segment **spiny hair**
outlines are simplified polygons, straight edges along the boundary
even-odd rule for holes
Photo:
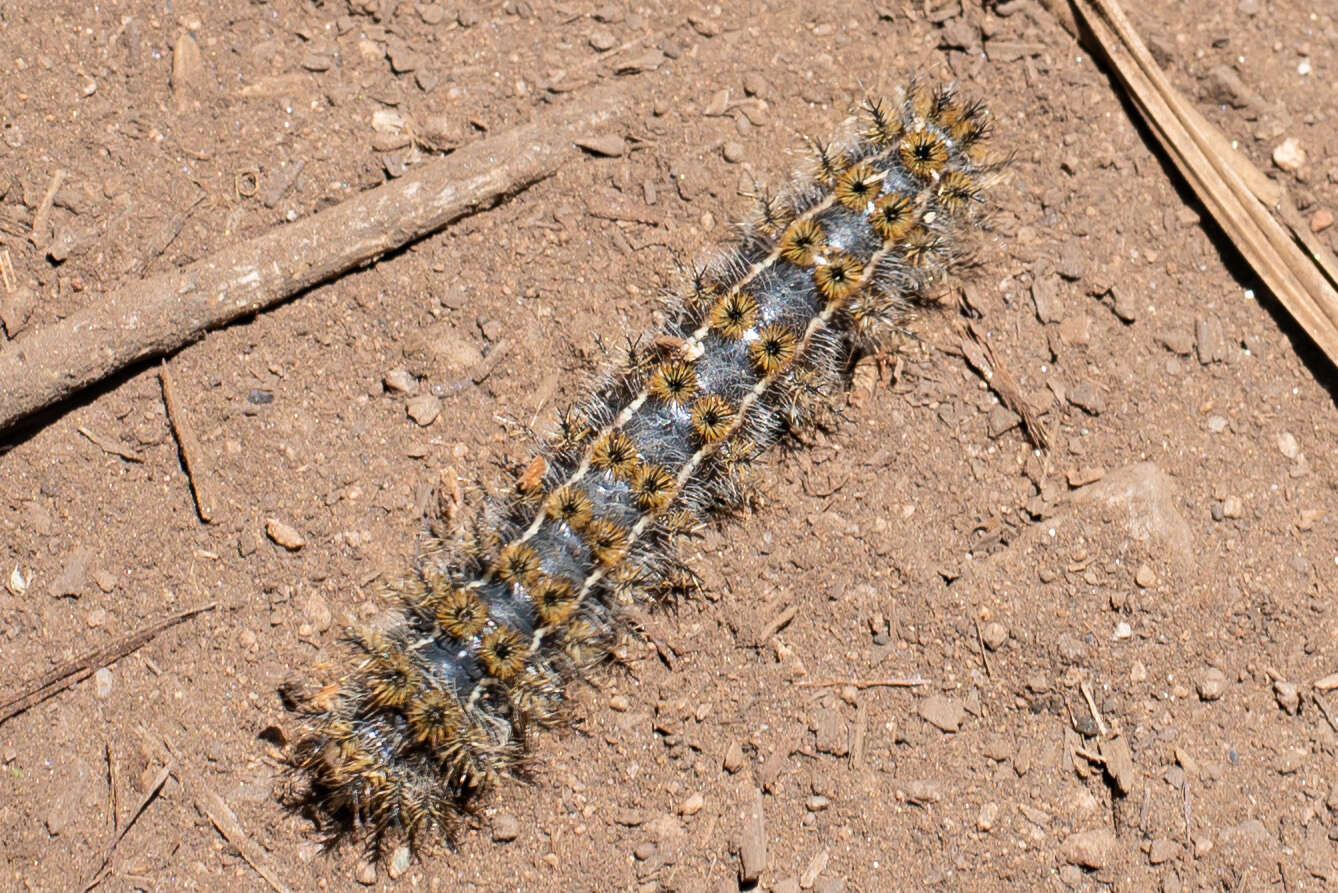
[[[295,784],[335,834],[358,836],[374,850],[401,839],[420,849],[444,834],[479,790],[522,769],[541,729],[562,719],[568,684],[606,661],[629,628],[628,613],[699,585],[674,543],[748,501],[748,467],[777,440],[840,414],[835,401],[857,351],[881,347],[959,264],[961,244],[980,221],[981,196],[997,174],[986,147],[992,121],[982,105],[959,99],[954,88],[916,80],[894,100],[869,99],[858,136],[811,144],[813,165],[786,190],[762,194],[736,245],[714,263],[690,267],[661,329],[628,341],[627,357],[574,406],[561,411],[549,446],[521,469],[513,491],[492,505],[467,542],[423,555],[413,573],[391,587],[401,607],[375,629],[350,636],[360,656],[339,684],[309,704],[306,731],[291,753]]]

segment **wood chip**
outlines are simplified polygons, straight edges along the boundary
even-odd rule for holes
[[[1120,794],[1127,795],[1134,791],[1137,785],[1137,775],[1129,745],[1123,737],[1117,736],[1103,739],[1099,742],[1098,749],[1108,773]]]
[[[78,426],[76,430],[82,435],[105,452],[119,457],[129,462],[140,463],[144,461],[142,457],[84,426]]]
[[[271,540],[289,551],[299,551],[306,543],[305,537],[294,527],[276,518],[271,518],[266,521],[266,534]]]
[[[213,825],[232,846],[236,848],[243,858],[269,885],[277,893],[289,893],[290,888],[283,882],[269,865],[260,847],[250,839],[234,813],[227,804],[218,794],[204,786],[202,780],[192,777],[190,786],[194,789],[196,806],[203,814],[207,815]]]
[[[57,169],[53,174],[46,191],[34,215],[30,236],[31,243],[40,250],[45,249],[50,239],[50,218],[55,196],[67,175],[65,170]]]
[[[761,789],[752,786],[743,791],[738,811],[739,833],[738,840],[739,880],[742,885],[752,885],[757,883],[768,862],[767,836],[763,806],[763,794]]]
[[[755,645],[759,647],[764,645],[778,632],[790,623],[797,615],[799,609],[797,604],[791,604],[785,608],[769,623],[760,631],[755,640]]]

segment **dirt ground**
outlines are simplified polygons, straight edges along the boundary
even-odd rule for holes
[[[129,279],[168,270],[377,185],[428,157],[421,141],[449,150],[615,84],[631,101],[611,157],[586,155],[501,206],[181,351],[169,361],[220,498],[214,524],[198,520],[153,367],[138,368],[19,434],[0,455],[0,667],[5,691],[175,611],[215,604],[89,679],[0,725],[0,888],[51,890],[268,889],[238,847],[290,889],[735,891],[741,850],[765,841],[762,890],[1023,889],[1311,889],[1338,883],[1338,699],[1322,679],[1338,670],[1338,416],[1334,372],[1242,263],[1130,115],[1106,73],[1035,0],[802,4],[281,2],[157,2],[0,5],[0,242],[16,274],[0,320],[16,341]],[[829,135],[863,95],[891,90],[916,70],[956,79],[993,108],[999,149],[1016,156],[965,291],[993,348],[1051,432],[1050,449],[1037,452],[956,349],[951,313],[926,314],[891,369],[859,368],[840,430],[764,469],[765,507],[697,544],[706,595],[653,618],[628,667],[575,691],[574,728],[542,737],[530,780],[497,787],[457,841],[406,865],[367,864],[353,847],[326,854],[311,823],[275,800],[283,744],[299,727],[277,694],[285,680],[329,680],[347,658],[339,633],[384,611],[379,585],[404,571],[422,540],[422,511],[445,470],[496,489],[526,456],[520,426],[547,427],[609,343],[649,326],[678,260],[711,252],[757,182],[784,184],[807,136]],[[1338,22],[1319,5],[1279,0],[1146,0],[1129,11],[1176,84],[1259,164],[1286,181],[1318,230],[1338,211]],[[433,345],[420,387],[441,397],[440,417],[420,426],[386,376],[412,365],[424,337]],[[1293,137],[1307,158],[1291,173],[1273,165],[1274,149]],[[58,169],[48,235],[32,226]],[[915,688],[855,684],[920,677]]]

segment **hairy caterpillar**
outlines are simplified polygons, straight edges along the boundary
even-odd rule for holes
[[[394,839],[418,846],[445,831],[474,793],[521,766],[538,730],[560,721],[568,683],[608,658],[623,631],[628,607],[655,602],[691,584],[692,573],[675,554],[673,541],[746,501],[741,472],[787,432],[802,429],[829,408],[856,353],[877,348],[961,261],[960,238],[979,218],[980,194],[997,168],[985,154],[991,119],[981,104],[959,100],[953,88],[913,82],[895,101],[866,101],[861,133],[834,145],[814,144],[815,168],[780,195],[761,197],[754,221],[741,228],[737,244],[715,263],[691,271],[662,330],[630,343],[624,362],[563,414],[551,442],[519,478],[514,492],[494,505],[467,545],[423,558],[415,571],[395,586],[401,604],[390,622],[350,636],[360,656],[351,674],[310,701],[308,730],[293,751],[293,769],[305,782],[304,800],[332,822],[337,833],[355,828],[374,848]]]

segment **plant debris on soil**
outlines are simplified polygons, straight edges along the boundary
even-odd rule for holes
[[[0,122],[0,350],[15,349],[100,296],[301,220],[464,147],[613,90],[625,113],[585,135],[554,177],[170,356],[170,415],[157,363],[134,366],[8,435],[0,463],[0,700],[74,666],[71,684],[0,723],[0,886],[18,889],[192,889],[667,890],[1100,889],[1299,889],[1338,882],[1338,414],[1335,373],[1205,214],[1105,68],[1041,0],[718,4],[221,0],[215,3],[13,4],[0,12],[5,95]],[[922,314],[897,352],[858,366],[840,425],[765,466],[758,510],[691,545],[704,593],[645,619],[625,665],[574,691],[571,728],[541,735],[528,781],[503,782],[482,798],[451,848],[372,859],[352,846],[325,852],[319,828],[275,796],[298,721],[279,696],[285,684],[330,682],[348,662],[342,630],[375,621],[391,603],[380,587],[405,571],[424,541],[424,513],[458,524],[529,459],[525,429],[546,430],[623,333],[648,329],[680,267],[718,246],[764,184],[783,185],[805,156],[801,134],[825,136],[868,94],[889,93],[915,72],[958,82],[992,109],[997,144],[1014,157],[972,269],[943,309]],[[1290,193],[1317,239],[1338,248],[1338,17],[1320,4],[1149,0],[1128,12],[1172,85]],[[205,605],[214,607],[144,638],[136,633]]]

